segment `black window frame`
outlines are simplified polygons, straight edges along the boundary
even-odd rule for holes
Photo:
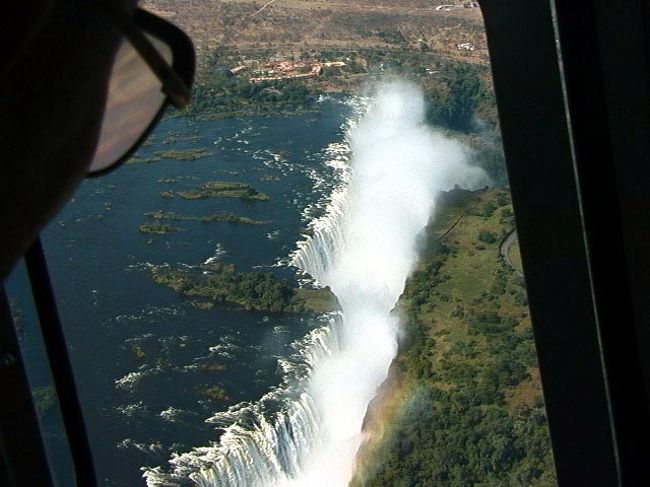
[[[567,2],[548,0],[484,0],[481,4],[485,22],[500,121],[553,449],[559,485],[650,485],[648,398],[650,370],[650,313],[646,300],[650,286],[650,140],[650,75],[648,55],[648,5],[640,0],[614,5],[607,1]],[[5,300],[2,309],[2,332],[11,320]],[[40,462],[27,464],[24,473],[47,467],[43,457]],[[4,436],[0,451],[15,469],[15,457],[8,457]],[[32,406],[21,420],[27,425],[36,419]],[[24,436],[34,440],[32,453],[40,451],[37,433]],[[0,428],[11,426],[0,408]],[[19,400],[26,401],[25,388],[17,387]]]
[[[582,2],[519,0],[484,0],[482,4],[506,158],[558,481],[559,485],[650,485],[650,458],[647,395],[650,366],[650,312],[647,308],[650,286],[650,170],[647,163],[650,152],[650,84],[648,64],[648,4],[638,0],[617,4],[598,0]]]

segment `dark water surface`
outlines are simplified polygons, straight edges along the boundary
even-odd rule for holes
[[[127,165],[103,178],[88,180],[44,234],[45,247],[76,374],[101,485],[124,486],[142,485],[140,467],[163,465],[172,453],[218,440],[218,432],[204,421],[215,413],[241,401],[255,401],[280,381],[276,359],[291,352],[290,344],[311,329],[315,324],[295,316],[267,315],[219,305],[208,311],[193,308],[189,300],[152,281],[147,265],[167,263],[199,266],[212,257],[236,265],[239,271],[262,270],[292,280],[293,269],[277,264],[294,249],[305,221],[304,210],[327,195],[327,146],[343,139],[341,126],[349,112],[346,105],[325,101],[319,114],[193,122],[182,119],[164,120],[137,156],[152,157],[156,151],[206,148],[214,153],[209,157],[192,161],[163,159],[155,163]],[[224,198],[188,201],[163,197],[161,192],[193,189],[210,180],[245,182],[272,197],[270,201],[246,201]],[[143,213],[157,210],[199,217],[226,211],[270,223],[262,225],[191,221],[162,221],[181,228],[181,232],[157,235],[139,233],[138,226],[152,220]],[[26,282],[17,274],[10,284],[10,293],[19,297],[18,303],[25,318],[23,339],[34,385],[46,383],[48,375],[35,366],[44,360],[31,349],[36,342],[31,311],[25,298]],[[205,390],[213,385],[223,389],[227,398],[220,400],[206,396]],[[45,414],[46,429],[55,424],[55,410]],[[66,455],[53,454],[54,462],[62,462]]]

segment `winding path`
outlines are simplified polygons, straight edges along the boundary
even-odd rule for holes
[[[523,277],[523,273],[514,265],[510,257],[509,251],[513,244],[518,243],[518,238],[516,228],[504,239],[500,246],[500,252],[506,263],[509,266],[514,270],[516,274]]]
[[[250,17],[256,16],[256,15],[260,13],[276,1],[277,0],[270,0],[259,9],[257,11],[250,15]]]

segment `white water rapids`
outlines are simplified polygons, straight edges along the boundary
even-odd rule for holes
[[[241,487],[329,487],[346,486],[353,473],[355,456],[363,438],[361,429],[366,409],[386,375],[397,348],[398,321],[391,313],[417,260],[416,238],[432,216],[436,195],[457,185],[471,190],[486,184],[487,178],[482,170],[467,165],[468,153],[460,143],[445,137],[426,125],[424,96],[416,85],[403,81],[391,81],[376,88],[357,122],[351,124],[346,137],[350,155],[340,166],[341,183],[332,193],[326,214],[312,223],[313,236],[299,243],[291,263],[309,274],[321,285],[329,285],[340,301],[342,313],[333,315],[295,346],[296,354],[281,363],[284,369],[284,383],[254,404],[240,404],[208,420],[225,431],[218,443],[171,457],[172,472],[156,468],[145,471],[148,486],[187,485],[188,477],[198,486]]]

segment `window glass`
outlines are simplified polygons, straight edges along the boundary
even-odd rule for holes
[[[48,358],[40,331],[38,317],[33,299],[29,291],[30,287],[29,280],[25,266],[20,263],[5,284],[13,320],[17,331],[22,357],[26,369],[43,441],[52,473],[52,478],[56,485],[72,485],[74,480],[74,470],[69,453],[69,447],[53,380],[50,370]]]
[[[327,486],[462,485],[555,485],[554,471],[506,172],[481,14],[477,3],[437,5],[418,0],[323,3],[302,0],[261,3],[148,0],[142,6],[177,23],[191,34],[198,49],[199,75],[192,105],[184,112],[170,112],[129,163],[105,177],[86,181],[43,236],[75,371],[101,485]]]

